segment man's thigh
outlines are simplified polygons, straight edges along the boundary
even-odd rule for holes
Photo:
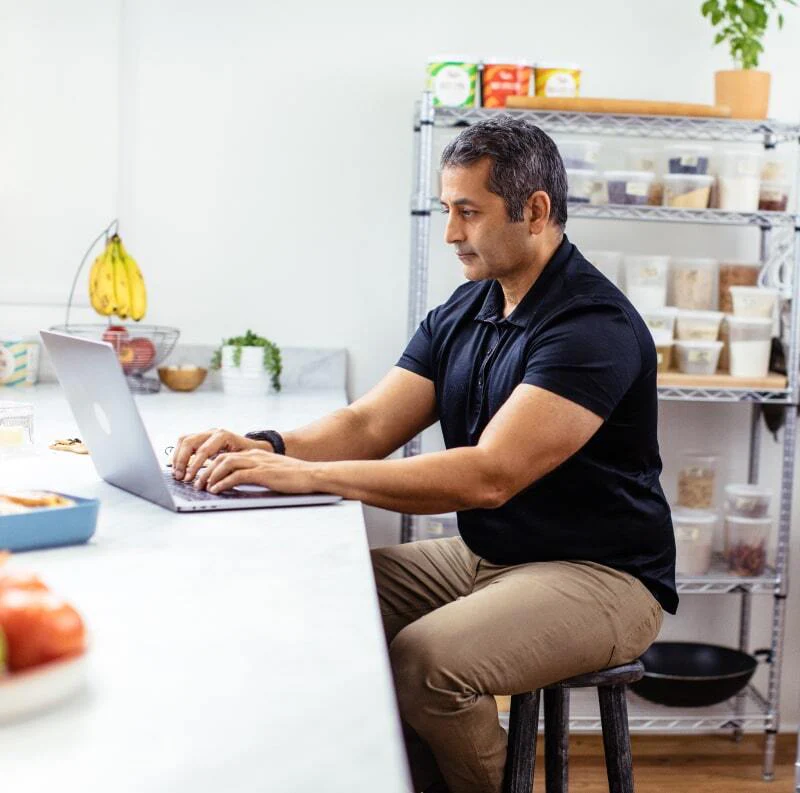
[[[428,540],[374,549],[370,552],[382,618],[388,642],[405,626],[424,615],[471,592],[473,587],[479,559],[466,547],[460,537],[435,540]]]
[[[432,611],[403,629],[403,643],[419,648],[420,654],[445,677],[478,694],[512,694],[532,690],[572,676],[633,660],[656,638],[662,622],[662,608],[642,584],[632,577],[597,564],[574,562],[547,562],[505,567],[490,565],[481,560],[475,588],[471,594]]]

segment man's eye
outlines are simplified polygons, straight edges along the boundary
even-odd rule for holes
[[[463,217],[467,218],[472,216],[476,213],[475,212],[471,210],[463,210],[461,211],[462,217]]]
[[[440,205],[439,210],[442,214],[449,214],[449,208],[445,206],[441,206]]]

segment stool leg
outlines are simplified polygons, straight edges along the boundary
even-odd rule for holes
[[[545,761],[545,785],[546,793],[567,793],[568,789],[569,720],[569,702],[570,692],[568,688],[560,686],[544,689]]]
[[[507,755],[504,776],[503,793],[532,793],[535,763],[539,713],[539,690],[529,693],[512,695],[511,702]]]
[[[626,699],[624,685],[599,686],[598,693],[606,764],[610,793],[634,793],[631,752]]]

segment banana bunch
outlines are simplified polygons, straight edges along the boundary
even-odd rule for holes
[[[138,322],[145,316],[147,305],[146,289],[142,274],[135,261],[126,250],[119,236],[115,233],[108,241],[104,250],[94,261],[89,275],[89,293],[92,307],[103,316],[117,315],[122,320],[130,318]]]

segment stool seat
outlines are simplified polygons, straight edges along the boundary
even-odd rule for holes
[[[627,685],[640,680],[644,674],[644,665],[638,660],[633,662],[599,671],[580,675],[558,682],[546,688],[560,687],[571,688],[582,688],[612,685]]]
[[[645,671],[640,660],[629,663],[568,678],[532,692],[512,695],[507,757],[504,776],[503,793],[532,793],[539,717],[540,693],[544,690],[545,748],[545,793],[567,793],[568,785],[569,697],[571,688],[597,687],[606,765],[610,793],[633,793],[632,763],[625,691],[627,684],[641,679]]]

